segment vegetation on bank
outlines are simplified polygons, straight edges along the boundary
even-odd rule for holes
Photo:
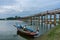
[[[22,18],[18,16],[14,16],[16,17],[9,17],[5,19],[7,20],[17,20]]]
[[[21,17],[17,16],[13,17],[11,17],[5,18],[0,18],[0,20],[16,20],[23,19]]]
[[[57,21],[55,22],[60,24],[60,21]]]
[[[0,19],[1,20],[6,20],[4,19]]]
[[[40,37],[39,36],[39,40],[60,40],[60,25],[57,26],[53,28],[47,33],[43,35]]]

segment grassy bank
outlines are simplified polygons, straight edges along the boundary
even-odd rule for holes
[[[60,24],[60,21],[57,21],[55,22]]]
[[[60,40],[60,25],[57,26],[49,31],[49,32],[43,35],[38,38],[40,40]]]

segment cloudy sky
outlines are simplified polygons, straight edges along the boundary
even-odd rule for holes
[[[15,15],[20,16],[22,17],[31,15],[36,14],[42,11],[55,9],[58,8],[60,8],[60,0],[0,0],[0,18],[8,17],[13,16],[17,16]]]

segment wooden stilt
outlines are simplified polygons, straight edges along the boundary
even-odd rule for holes
[[[50,26],[50,30],[51,28],[52,20],[51,22],[52,18],[51,19],[52,15],[50,13],[50,24],[49,22]]]
[[[32,16],[30,19],[31,24],[29,25],[32,25]]]
[[[48,30],[48,15],[46,14],[45,18],[46,22],[45,20],[46,26],[46,33]]]
[[[54,26],[56,26],[56,14],[54,14]]]
[[[43,16],[41,14],[41,25],[42,35],[43,33]]]
[[[46,15],[46,21],[45,21],[47,25],[48,23],[48,15]]]
[[[41,16],[41,21],[43,24],[43,16]]]
[[[36,20],[35,22],[36,18],[34,16],[34,24],[36,27]]]
[[[60,13],[59,15],[59,22],[60,20]]]
[[[35,20],[35,17],[32,17],[32,24],[35,25],[35,22],[34,24]]]
[[[38,24],[40,27],[40,15],[38,18]]]
[[[44,34],[46,32],[45,21],[45,15],[44,18]]]
[[[44,17],[44,24],[45,22],[45,15]]]

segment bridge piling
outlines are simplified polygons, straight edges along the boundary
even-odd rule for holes
[[[38,24],[40,27],[40,15],[38,18]]]
[[[60,13],[59,15],[59,22],[60,20]]]
[[[54,26],[56,26],[56,12],[54,15]]]
[[[32,26],[34,23],[34,26],[36,26],[40,27],[42,34],[45,32],[46,32],[50,29],[51,29],[54,23],[54,26],[56,26],[56,16],[57,18],[56,14],[59,14],[59,18],[58,21],[59,19],[58,23],[60,24],[60,10],[55,11],[54,9],[53,11],[49,11],[43,12],[40,14],[27,17],[24,18],[25,20],[28,19],[31,21],[29,22]],[[53,18],[51,17],[54,16]],[[50,19],[49,17],[50,15]],[[52,20],[53,20],[53,21],[52,22]]]
[[[50,13],[50,24],[49,22],[50,26],[50,30],[51,28],[52,20],[51,22],[52,18],[52,15]]]

